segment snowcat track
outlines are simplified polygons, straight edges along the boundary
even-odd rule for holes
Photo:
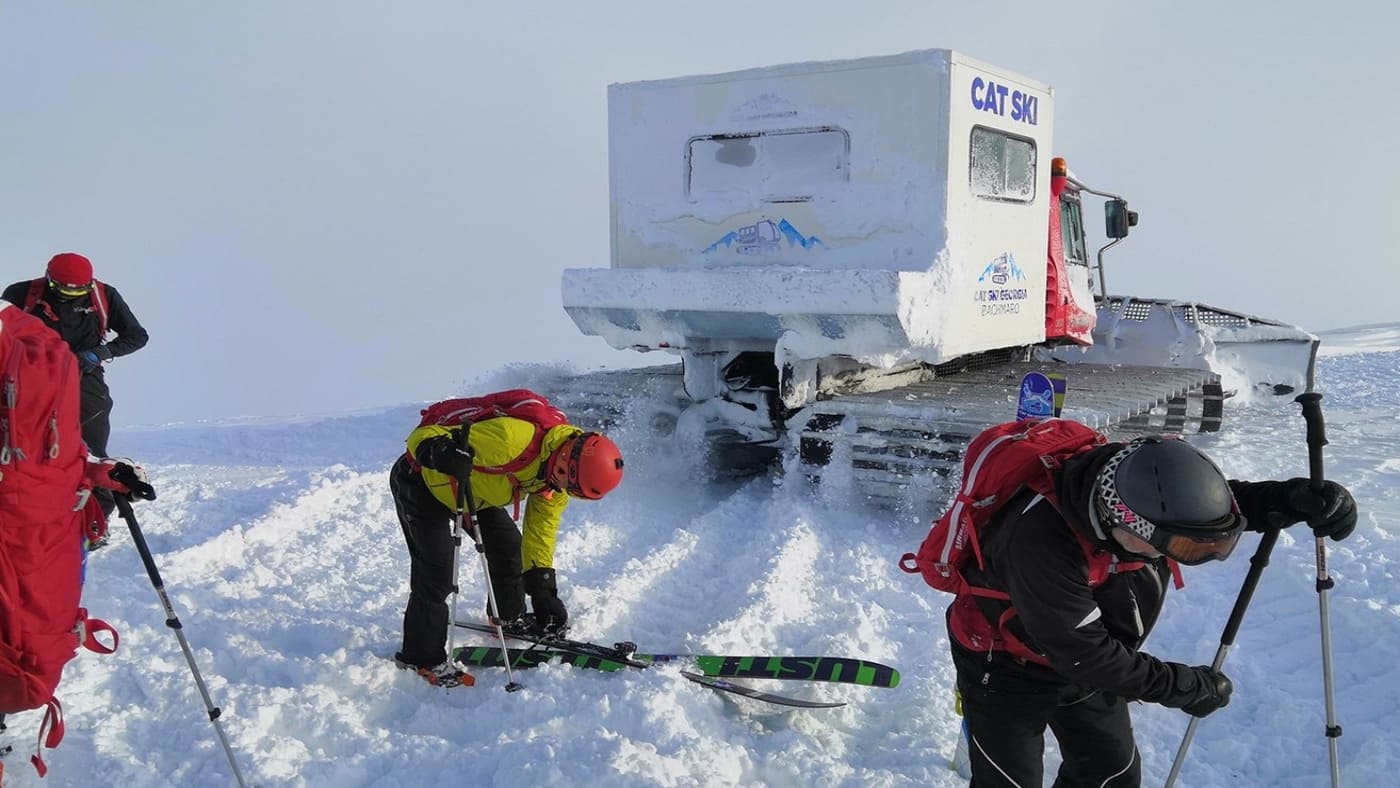
[[[942,502],[958,472],[965,446],[985,427],[1014,418],[1021,377],[1028,371],[1061,372],[1068,376],[1069,391],[1063,415],[1119,438],[1146,433],[1214,432],[1221,427],[1224,397],[1219,376],[1206,370],[1112,365],[1009,362],[878,392],[848,395],[812,404],[790,424],[800,472],[815,480],[829,467],[849,467],[855,488],[872,502],[888,506]]]
[[[632,369],[595,371],[574,376],[562,376],[556,380],[538,384],[538,390],[569,417],[570,423],[585,429],[607,431],[630,425],[647,426],[659,433],[668,434],[674,429],[676,416],[687,402],[682,387],[682,364],[673,364]]]

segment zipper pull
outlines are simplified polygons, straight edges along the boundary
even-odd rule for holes
[[[57,410],[51,412],[49,423],[52,442],[48,452],[48,459],[55,460],[59,457],[60,451],[60,437]]]

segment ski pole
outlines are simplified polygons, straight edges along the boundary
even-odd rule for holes
[[[1338,738],[1342,735],[1342,728],[1336,721],[1331,649],[1329,605],[1329,592],[1334,584],[1327,569],[1326,538],[1319,536],[1315,538],[1316,564],[1316,589],[1319,601],[1326,723],[1325,732],[1329,750],[1331,781],[1333,788],[1340,786]],[[1325,433],[1325,424],[1320,405],[1321,395],[1314,392],[1307,392],[1294,399],[1300,404],[1307,427],[1306,437],[1309,453],[1309,478],[1311,491],[1321,494],[1324,484],[1322,448],[1328,443]]]
[[[183,627],[170,602],[158,570],[131,506],[129,493],[116,493],[114,497],[120,515],[125,521],[165,613],[167,626],[174,630],[185,658],[201,695],[210,720],[213,724],[239,786],[246,787],[245,782],[220,721],[222,711],[214,705],[202,676],[195,662],[191,649],[183,632]],[[149,499],[154,499],[154,491],[146,484],[138,493]]]
[[[507,675],[506,692],[514,692],[524,686],[514,681],[509,654],[485,551],[485,546],[480,531],[474,496],[471,491],[469,471],[458,479],[457,511],[454,520],[453,536],[456,552],[454,559],[452,586],[453,598],[451,621],[456,622],[456,604],[458,593],[458,568],[464,519],[470,522],[471,536],[479,556],[488,594],[489,617],[501,646],[502,659]],[[459,436],[459,447],[470,455],[471,451],[468,443],[470,423],[463,423]],[[455,627],[449,625],[449,656],[451,652]]]
[[[1279,529],[1271,528],[1263,533],[1260,543],[1250,561],[1251,565],[1223,632],[1220,644],[1212,664],[1212,669],[1218,671],[1222,668],[1229,650],[1233,645],[1245,613],[1279,536]],[[1179,773],[1201,718],[1192,716],[1165,783],[1166,788],[1172,787]]]

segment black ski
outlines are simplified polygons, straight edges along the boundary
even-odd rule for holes
[[[711,678],[748,678],[794,680],[891,688],[898,685],[901,676],[895,668],[876,662],[855,658],[820,656],[727,655],[680,653],[637,653],[635,644],[623,642],[609,646],[559,637],[515,635],[510,638],[536,644],[537,648],[510,650],[511,667],[532,667],[555,659],[579,667],[610,671],[626,667],[643,668],[656,663],[689,662],[704,675]],[[465,665],[504,666],[499,647],[483,647],[461,648],[459,658]],[[484,633],[495,634],[495,627],[486,624],[458,621],[457,626]]]
[[[722,678],[708,676],[682,669],[681,675],[690,681],[712,689],[731,693],[757,700],[779,705],[801,708],[833,708],[847,705],[843,702],[826,702],[805,700],[779,695],[732,683]]]
[[[653,663],[639,660],[626,662],[590,655],[540,647],[509,650],[511,668],[519,669],[529,668],[557,660],[564,664],[609,672],[633,668],[645,668]],[[778,705],[802,708],[828,708],[846,705],[842,702],[824,702],[803,700],[733,683],[723,678],[682,670],[681,675],[690,681],[715,689]],[[505,663],[499,647],[465,646],[454,649],[452,657],[457,664],[466,667],[503,667]]]

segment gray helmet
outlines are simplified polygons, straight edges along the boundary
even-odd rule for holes
[[[1168,555],[1184,563],[1192,564],[1227,557],[1245,523],[1223,473],[1208,457],[1184,441],[1157,435],[1132,440],[1110,458],[1098,474],[1093,498],[1096,516],[1102,525],[1123,528]]]

